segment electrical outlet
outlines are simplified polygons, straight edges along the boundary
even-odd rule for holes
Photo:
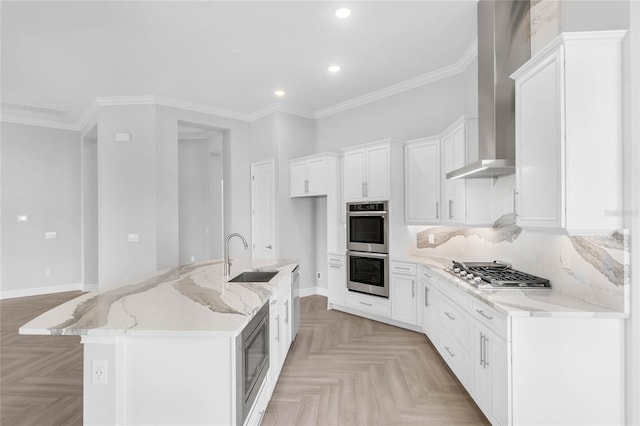
[[[317,272],[317,278],[318,280],[321,279],[321,273],[319,272]]]
[[[92,360],[92,384],[107,384],[108,364],[106,360]]]
[[[429,244],[433,244],[435,243],[435,239],[434,234],[428,234],[428,242]]]
[[[133,233],[129,234],[128,235],[128,242],[139,242],[139,234],[135,233],[136,234]]]
[[[44,270],[44,274],[46,277],[50,277],[52,274],[52,270],[51,268],[47,268]]]

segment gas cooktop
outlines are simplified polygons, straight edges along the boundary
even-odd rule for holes
[[[488,262],[463,262],[453,261],[451,267],[445,269],[446,271],[467,281],[478,288],[495,289],[551,288],[549,280],[519,271],[512,269],[510,264],[498,261]]]

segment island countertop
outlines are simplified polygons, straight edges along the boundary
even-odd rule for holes
[[[20,328],[20,334],[54,335],[91,335],[96,336],[121,335],[184,336],[227,335],[231,337],[238,335],[255,313],[272,295],[283,281],[290,278],[290,273],[298,263],[294,260],[278,259],[258,259],[254,260],[234,260],[229,278],[223,275],[223,261],[219,260],[187,265],[160,272],[145,279],[131,284],[90,292],[47,311]],[[279,271],[269,282],[229,282],[228,279],[248,270]]]

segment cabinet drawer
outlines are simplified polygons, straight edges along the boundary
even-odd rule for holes
[[[507,329],[507,317],[488,305],[478,300],[473,300],[471,312],[472,318],[481,322],[489,327],[500,336],[506,339]]]
[[[471,372],[469,354],[450,333],[445,330],[441,330],[439,334],[439,343],[438,348],[440,353],[460,381],[465,387],[467,389],[471,389],[470,384]]]
[[[335,255],[328,255],[328,263],[331,264],[336,264],[342,266],[346,265],[345,264],[345,256]]]
[[[441,292],[442,293],[447,296],[453,301],[462,307],[465,311],[469,311],[471,308],[471,302],[472,296],[471,296],[462,290],[458,288],[452,283],[447,279],[442,278],[438,279],[434,279],[434,283]]]
[[[373,314],[387,317],[391,317],[391,306],[389,300],[381,298],[363,295],[349,291],[348,291],[345,297],[345,302],[346,306],[354,309]]]
[[[465,312],[447,297],[441,297],[437,306],[438,318],[439,323],[456,339],[465,350],[469,351],[470,331],[470,322],[468,317]]]
[[[399,262],[391,261],[391,272],[401,274],[411,275],[416,276],[416,265],[412,263]]]

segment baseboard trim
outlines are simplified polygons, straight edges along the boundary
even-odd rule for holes
[[[40,295],[73,291],[90,291],[98,288],[97,284],[93,285],[84,285],[80,283],[68,284],[52,286],[34,287],[22,289],[10,290],[0,290],[0,300],[7,299]]]
[[[300,288],[300,297],[305,297],[315,295],[319,295],[327,297],[328,295],[328,290],[327,288],[319,287],[308,287],[304,288]]]

